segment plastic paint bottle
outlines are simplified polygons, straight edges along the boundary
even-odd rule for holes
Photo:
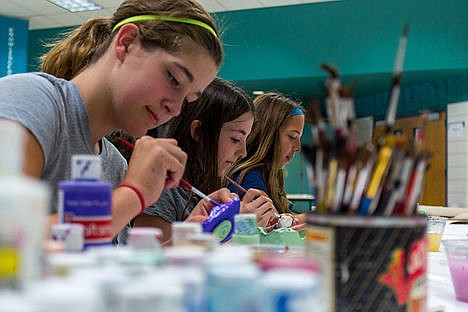
[[[239,214],[240,210],[240,201],[236,196],[231,202],[223,204],[216,206],[211,210],[209,215],[206,220],[202,224],[203,233],[204,232],[212,233],[218,237],[221,243],[224,243],[229,240],[234,232],[234,218],[236,214]]]
[[[260,292],[259,297],[261,310],[267,312],[281,312],[286,311],[291,312],[314,311],[324,311],[321,303],[322,299],[320,295],[321,284],[319,275],[308,270],[290,269],[277,269],[266,272],[259,280],[259,286]]]
[[[101,165],[100,158],[96,155],[73,155],[71,162],[71,181],[64,181],[59,183],[59,218],[60,222],[69,223],[78,223],[84,225],[84,236],[85,248],[110,245],[112,238],[111,232],[112,212],[112,183],[100,181],[101,175]]]
[[[49,191],[45,184],[37,180],[26,177],[22,173],[23,148],[24,140],[23,133],[24,129],[18,124],[7,120],[0,120],[0,154],[2,158],[0,166],[0,288],[22,288],[31,282],[40,278],[42,274],[42,262],[43,258],[42,245],[46,236],[46,227],[50,201]]]
[[[256,299],[256,284],[261,272],[253,261],[253,250],[246,246],[223,246],[208,255],[205,262],[206,270],[207,303],[205,311],[210,312],[226,312],[249,311],[262,311],[253,309]]]
[[[260,237],[259,233],[257,229],[257,221],[255,213],[246,213],[242,214],[237,214],[234,219],[235,221],[234,229],[234,233],[232,236],[232,245],[258,245],[260,242]]]

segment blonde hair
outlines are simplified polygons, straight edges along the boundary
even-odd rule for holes
[[[158,20],[147,20],[133,22],[139,27],[142,46],[149,50],[157,48],[161,48],[171,53],[182,52],[187,48],[184,42],[187,38],[207,51],[217,66],[220,67],[223,59],[223,53],[222,46],[214,20],[206,10],[195,0],[125,0],[117,9],[112,18],[96,18],[88,20],[82,26],[67,34],[66,38],[50,45],[51,48],[48,53],[41,57],[42,71],[69,80],[75,76],[88,65],[100,58],[107,50],[116,32],[112,32],[113,27],[122,20],[133,16],[150,14],[194,19],[204,23],[213,29],[218,35],[214,35],[205,28],[191,24]]]
[[[290,211],[284,185],[284,181],[283,172],[280,166],[281,164],[280,135],[279,130],[285,125],[289,118],[291,113],[297,108],[303,109],[299,103],[279,93],[266,93],[259,96],[254,99],[255,114],[256,119],[254,123],[252,131],[247,140],[247,155],[244,160],[231,172],[232,177],[239,174],[238,181],[240,184],[247,173],[255,169],[259,170],[266,184],[268,193],[278,211],[282,213]]]

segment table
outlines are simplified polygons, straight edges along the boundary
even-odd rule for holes
[[[314,210],[315,198],[313,195],[309,194],[287,194],[287,199],[295,203],[298,202],[304,202],[308,203],[306,209],[302,209],[301,211],[295,211],[293,208],[292,210],[297,213],[307,212],[312,211]]]
[[[428,311],[431,312],[442,311],[447,312],[468,311],[468,303],[457,301],[455,295],[449,271],[448,264],[443,246],[441,245],[440,252],[428,252],[428,269],[427,273],[428,291],[427,293],[428,297],[427,301]],[[448,221],[441,240],[450,239],[466,239],[468,232],[468,224]]]

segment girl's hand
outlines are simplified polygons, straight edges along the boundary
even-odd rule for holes
[[[149,136],[144,136],[136,141],[129,164],[128,170],[122,182],[123,183],[132,185],[139,189],[144,198],[146,205],[152,204],[158,200],[160,195],[165,188],[173,188],[178,186],[179,182],[183,175],[187,158],[187,154],[180,149],[177,145],[177,141],[173,139],[156,139]]]
[[[184,222],[197,222],[201,223],[206,220],[210,212],[214,206],[206,200],[202,199],[194,208],[188,217]],[[222,188],[218,190],[207,196],[219,203],[227,203],[231,202],[236,195],[232,193],[226,188]]]
[[[255,213],[257,217],[257,226],[268,228],[275,224],[278,220],[276,207],[275,209],[272,201],[263,191],[255,189],[249,189],[245,194],[242,200],[241,205],[241,213]]]
[[[292,230],[300,231],[305,228],[306,224],[304,223],[298,218],[294,215],[290,213],[283,213],[282,215],[281,213],[281,218],[288,217],[292,219],[291,225],[287,226],[287,228],[294,229]]]

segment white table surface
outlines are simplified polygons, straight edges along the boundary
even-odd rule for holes
[[[440,252],[428,252],[428,263],[427,280],[428,284],[427,301],[428,311],[432,312],[439,311],[449,312],[468,311],[468,303],[457,301],[454,292],[444,248],[441,243]],[[443,234],[442,240],[451,239],[467,239],[468,229],[468,224],[459,224],[448,221]]]

